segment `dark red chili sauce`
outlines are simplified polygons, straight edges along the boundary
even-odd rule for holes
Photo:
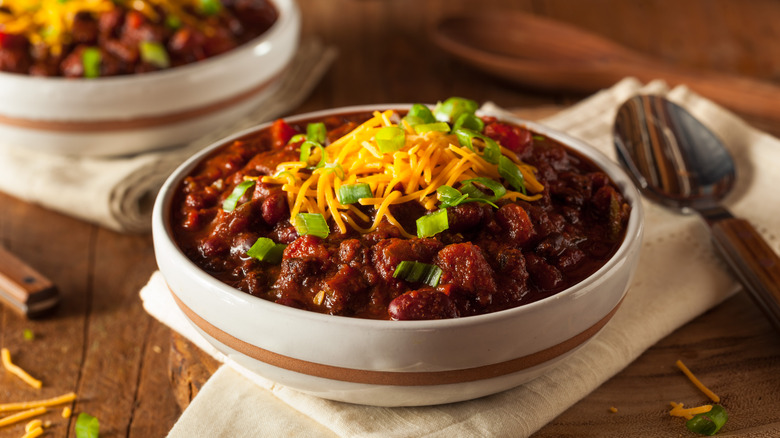
[[[186,20],[171,14],[157,4],[144,3],[150,10],[145,13],[130,8],[131,2],[117,2],[112,10],[99,13],[84,11],[77,13],[73,19],[72,28],[63,35],[62,48],[58,51],[43,43],[33,44],[26,35],[6,32],[0,24],[0,71],[41,76],[85,77],[84,51],[93,47],[100,51],[97,77],[134,74],[170,68],[195,62],[227,52],[266,32],[278,18],[278,12],[269,0],[206,0],[201,4],[209,4],[209,10],[204,11],[186,7]],[[158,45],[167,55],[168,61],[165,65],[143,57],[142,43]],[[0,14],[14,14],[9,8],[0,6]]]
[[[277,188],[259,182],[251,193],[245,194],[239,206],[229,214],[221,210],[222,202],[245,176],[271,175],[279,161],[297,161],[299,152],[286,143],[294,134],[305,132],[307,121],[291,125],[279,120],[269,128],[224,145],[205,159],[182,182],[172,202],[172,225],[176,242],[190,259],[217,279],[248,293],[280,304],[328,314],[378,319],[440,319],[482,314],[523,305],[555,294],[590,276],[612,256],[623,239],[630,208],[610,178],[589,160],[553,140],[534,134],[524,128],[487,118],[484,133],[513,151],[538,170],[537,178],[545,187],[542,198],[532,202],[499,201],[498,209],[476,201],[447,208],[449,229],[429,238],[403,238],[397,228],[384,221],[375,231],[362,235],[352,230],[342,235],[331,221],[331,234],[325,239],[309,235],[299,236],[291,223],[286,194]],[[434,288],[392,277],[396,266],[405,259],[437,265],[443,272],[440,283]],[[247,257],[246,252],[260,236],[288,245],[280,264],[270,264]],[[369,118],[369,114],[352,114],[325,119],[329,140],[335,140]],[[426,212],[416,201],[395,206],[392,213],[408,230],[415,231],[415,220]],[[326,294],[318,305],[315,298],[321,290]],[[367,206],[365,212],[370,215],[374,208]]]

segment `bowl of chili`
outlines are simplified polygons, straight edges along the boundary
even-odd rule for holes
[[[620,167],[585,143],[529,121],[478,113],[474,101],[456,98],[432,106],[418,105],[361,106],[314,112],[259,126],[216,143],[188,160],[170,176],[158,195],[153,215],[153,236],[158,265],[178,306],[198,331],[220,350],[252,371],[293,388],[325,398],[361,404],[388,406],[430,405],[472,399],[509,389],[535,378],[589,341],[614,315],[626,293],[638,261],[643,229],[642,208],[637,190]]]
[[[294,0],[216,0],[122,1],[64,2],[41,0],[37,9],[10,1],[0,6],[0,123],[1,147],[68,155],[111,156],[131,154],[183,144],[241,116],[270,96],[297,49],[300,27],[300,12]]]

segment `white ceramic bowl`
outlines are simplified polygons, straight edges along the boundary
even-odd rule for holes
[[[151,73],[91,79],[46,78],[0,72],[0,148],[24,149],[65,155],[104,156],[131,154],[185,143],[241,116],[270,95],[297,49],[300,30],[300,12],[295,0],[272,0],[279,14],[277,21],[266,32],[247,43],[226,53],[195,63]]]
[[[619,187],[632,208],[625,239],[614,256],[598,271],[580,283],[551,297],[519,307],[483,315],[452,319],[424,321],[379,321],[327,315],[291,308],[255,297],[221,283],[186,258],[173,241],[169,222],[172,196],[181,181],[206,154],[238,137],[267,126],[263,125],[219,142],[193,157],[176,170],[162,187],[153,211],[153,238],[158,265],[178,305],[200,333],[219,350],[254,372],[295,389],[329,399],[369,405],[394,406],[432,405],[471,399],[506,390],[533,379],[583,345],[605,325],[617,310],[626,292],[638,261],[643,231],[643,213],[638,192],[626,174],[613,162],[584,143],[542,126],[516,119],[505,119],[561,142],[588,157],[605,171]],[[377,109],[373,106],[346,108],[307,114],[288,119],[293,121],[328,115],[337,112],[355,112]]]

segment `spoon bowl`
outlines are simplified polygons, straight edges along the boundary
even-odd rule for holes
[[[618,112],[615,122],[615,143],[619,162],[630,171],[632,178],[648,197],[661,204],[689,213],[718,204],[733,188],[736,176],[733,159],[719,138],[710,130],[679,105],[659,96],[637,96],[627,101]]]
[[[748,221],[735,217],[719,204],[733,187],[736,177],[734,162],[721,141],[706,127],[683,108],[660,96],[640,95],[631,98],[620,106],[615,120],[614,136],[618,159],[629,172],[635,183],[648,198],[661,204],[681,211],[698,213],[710,227],[714,245],[738,276],[746,290],[778,330],[780,330],[780,259]]]

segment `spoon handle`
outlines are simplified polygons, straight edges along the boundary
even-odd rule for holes
[[[750,223],[743,219],[735,218],[726,218],[711,224],[713,241],[737,275],[750,295],[770,319],[776,328],[780,329],[780,259],[777,255]]]

